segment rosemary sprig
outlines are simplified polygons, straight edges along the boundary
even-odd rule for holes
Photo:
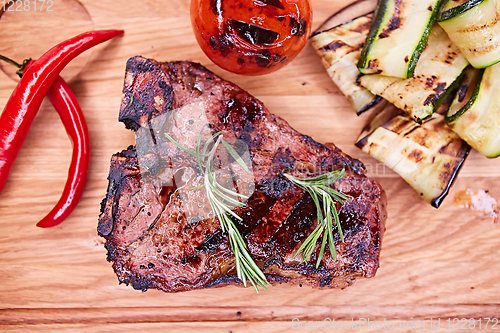
[[[227,233],[230,241],[231,248],[235,256],[235,262],[238,276],[246,287],[248,279],[258,293],[258,286],[267,289],[265,285],[269,285],[264,274],[251,257],[242,237],[231,218],[241,221],[243,219],[233,212],[232,207],[246,207],[245,203],[238,199],[246,200],[248,197],[224,187],[217,182],[214,170],[214,161],[217,150],[221,143],[226,150],[245,171],[250,171],[241,157],[228,142],[224,140],[220,132],[214,134],[202,145],[202,138],[203,128],[198,137],[195,150],[182,146],[169,135],[165,133],[165,136],[181,150],[195,157],[199,168],[203,174],[204,183],[195,189],[204,188],[215,219],[217,217],[220,223],[222,231]],[[336,200],[342,204],[345,200],[349,201],[348,197],[329,186],[346,176],[345,171],[334,171],[310,178],[299,178],[288,174],[284,174],[293,184],[302,188],[310,195],[317,208],[317,216],[318,224],[314,231],[308,236],[293,257],[295,258],[299,253],[303,252],[303,262],[307,262],[312,254],[322,233],[323,235],[320,251],[315,267],[318,268],[328,242],[332,259],[336,260],[336,251],[333,236],[333,223],[335,223],[343,243],[344,239],[336,206]]]
[[[267,289],[265,285],[270,285],[262,271],[256,264],[248,252],[246,245],[240,233],[231,219],[232,217],[242,222],[242,218],[232,211],[232,207],[244,207],[247,205],[238,199],[239,198],[246,200],[248,197],[224,187],[217,182],[213,164],[218,147],[222,143],[226,150],[245,171],[249,172],[249,169],[239,154],[223,138],[220,132],[216,133],[207,140],[203,146],[201,142],[204,127],[197,138],[196,151],[183,146],[176,141],[169,135],[165,133],[165,136],[181,150],[196,157],[197,163],[204,177],[204,184],[198,188],[205,187],[207,197],[214,216],[213,219],[217,217],[221,225],[222,231],[227,233],[229,238],[230,244],[235,257],[237,275],[246,287],[248,279],[259,294],[258,286]]]
[[[340,171],[334,171],[310,178],[300,178],[285,174],[286,177],[295,185],[305,190],[311,197],[317,208],[317,218],[318,224],[314,231],[308,236],[293,257],[294,259],[299,253],[303,252],[303,262],[307,262],[314,250],[319,238],[323,234],[320,251],[316,263],[316,268],[318,268],[326,247],[326,243],[328,243],[332,259],[336,261],[336,253],[335,244],[333,238],[333,230],[332,225],[334,222],[341,237],[342,242],[344,242],[344,238],[340,223],[335,200],[343,204],[344,200],[350,201],[348,197],[330,187],[330,185],[345,177],[345,170]]]

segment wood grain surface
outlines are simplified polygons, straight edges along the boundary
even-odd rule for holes
[[[44,103],[33,125],[0,199],[0,331],[85,332],[145,331],[150,332],[294,332],[294,317],[305,325],[309,321],[322,321],[327,318],[347,323],[364,318],[373,321],[392,321],[396,332],[429,331],[434,320],[441,318],[440,332],[455,332],[447,326],[447,318],[500,318],[500,229],[492,214],[467,208],[453,201],[467,191],[488,191],[485,196],[500,201],[500,159],[489,160],[472,151],[453,188],[439,210],[429,207],[402,179],[353,146],[366,118],[356,116],[330,79],[310,44],[290,65],[275,73],[259,77],[238,76],[219,69],[208,60],[197,45],[191,30],[188,0],[148,0],[139,2],[82,0],[95,28],[123,28],[125,35],[92,50],[84,68],[70,81],[87,119],[92,145],[89,181],[79,206],[62,225],[49,229],[41,229],[34,226],[55,204],[64,185],[71,154],[71,145],[56,113],[48,103]],[[200,62],[219,75],[236,83],[264,102],[270,111],[286,119],[296,129],[321,142],[333,142],[347,153],[365,162],[370,175],[379,181],[388,194],[388,219],[382,247],[380,268],[375,278],[358,281],[345,290],[318,290],[307,287],[279,285],[257,295],[252,288],[227,287],[173,294],[150,290],[144,293],[118,283],[96,229],[101,201],[106,192],[110,155],[134,143],[134,134],[117,121],[125,64],[128,58],[137,54],[163,61],[187,59]],[[314,11],[314,27],[352,0],[312,0]],[[0,71],[0,108],[5,104],[17,82]],[[343,328],[336,331],[381,331],[375,327]],[[32,30],[41,45],[50,38],[46,34]],[[325,327],[306,327],[311,331],[325,331]],[[4,31],[4,20],[0,18],[0,31]],[[409,326],[417,321],[426,326]],[[12,45],[23,41],[12,39]]]

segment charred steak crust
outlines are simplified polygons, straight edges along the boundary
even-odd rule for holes
[[[333,144],[324,145],[292,129],[286,121],[270,113],[261,102],[237,86],[220,78],[199,64],[186,61],[163,63],[137,56],[128,60],[119,119],[128,128],[136,131],[141,127],[150,127],[155,118],[198,100],[204,100],[206,107],[205,112],[213,132],[221,131],[225,137],[243,140],[248,145],[252,163],[256,190],[243,208],[234,210],[244,221],[234,221],[246,241],[250,254],[261,267],[271,283],[303,283],[318,287],[346,287],[359,277],[373,277],[379,265],[379,256],[386,215],[386,201],[384,192],[378,183],[366,177],[364,165],[345,154]],[[101,205],[98,233],[105,238],[108,255],[120,282],[144,291],[152,287],[169,293],[229,284],[239,284],[228,239],[221,231],[217,221],[210,219],[188,221],[183,211],[176,189],[158,185],[140,172],[135,146],[112,156],[107,195]],[[316,209],[310,197],[301,189],[291,185],[282,174],[287,172],[300,177],[307,177],[342,168],[346,169],[348,175],[333,186],[352,200],[343,205],[339,214],[345,237],[345,242],[335,233],[337,260],[333,261],[326,250],[319,269],[315,268],[317,250],[308,263],[301,263],[301,257],[292,258],[302,242],[316,226]],[[165,159],[168,155],[171,148],[165,147]]]

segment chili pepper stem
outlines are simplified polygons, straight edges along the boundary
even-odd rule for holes
[[[20,64],[13,60],[9,58],[2,55],[0,55],[0,60],[2,60],[8,63],[17,67],[18,67],[18,70],[16,72],[17,75],[21,78],[23,74],[24,70],[26,66],[32,59],[30,58],[23,60],[22,64]]]
[[[0,60],[2,60],[6,62],[19,68],[23,67],[22,66],[22,65],[11,59],[2,55],[0,55]]]

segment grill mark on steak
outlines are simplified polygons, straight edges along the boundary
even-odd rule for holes
[[[243,235],[250,253],[272,283],[286,282],[308,284],[319,287],[347,287],[358,277],[373,277],[378,267],[380,245],[386,216],[385,207],[385,194],[378,184],[364,175],[365,169],[362,163],[346,155],[333,144],[324,145],[292,129],[286,121],[270,113],[262,103],[237,86],[218,77],[200,65],[186,61],[163,63],[135,56],[128,61],[119,119],[130,129],[137,131],[142,127],[149,128],[148,133],[157,126],[160,119],[176,109],[202,102],[212,135],[220,130],[226,140],[243,140],[248,146],[256,189],[247,202],[247,207],[233,209],[244,221],[232,220]],[[234,258],[227,236],[221,231],[218,219],[212,220],[209,208],[205,207],[201,217],[187,216],[184,205],[203,197],[191,189],[199,185],[191,157],[181,158],[175,157],[179,150],[171,143],[156,137],[154,156],[146,156],[151,166],[148,172],[141,174],[135,146],[112,156],[107,197],[102,201],[98,229],[99,235],[105,238],[108,255],[120,282],[139,290],[154,288],[169,292],[175,292],[242,282],[235,275]],[[317,247],[308,263],[302,263],[301,255],[292,258],[303,241],[316,226],[316,208],[310,196],[301,189],[293,185],[283,176],[284,172],[303,178],[345,168],[347,176],[332,186],[351,198],[340,210],[339,215],[346,241],[341,244],[339,234],[334,231],[338,261],[333,261],[327,248],[319,268],[315,267]],[[180,185],[174,182],[170,185],[160,184],[153,174],[163,172],[171,177],[186,173],[189,167],[194,176]],[[196,141],[197,132],[189,129],[188,132],[176,132],[174,136],[186,143]],[[199,129],[198,119],[176,119]],[[188,195],[189,201],[183,201],[182,197]]]
[[[266,193],[256,190],[246,203],[246,207],[240,209],[234,210],[238,215],[244,218],[243,221],[235,221],[242,236],[245,237],[257,227],[260,224],[263,217],[266,216],[275,203],[276,199],[269,196]]]
[[[221,230],[217,230],[215,233],[211,234],[207,234],[204,241],[201,245],[196,248],[197,251],[208,253],[214,253],[216,252],[220,242],[220,237]]]
[[[282,259],[285,262],[291,260],[291,258],[297,251],[301,243],[309,233],[307,231],[312,231],[312,227],[316,219],[316,207],[312,199],[309,195],[302,195],[299,200],[295,203],[291,212],[286,218],[284,222],[280,224],[269,240],[267,241],[268,247],[272,248],[275,256]],[[314,252],[311,258],[311,262],[316,260]]]
[[[278,231],[280,227],[292,212],[295,205],[304,195],[304,191],[296,187],[290,187],[287,191],[283,193],[270,209],[268,210],[267,214],[260,219],[253,230],[247,235],[247,242],[251,256],[256,260],[263,261],[268,261],[273,254],[272,252],[272,236]]]

